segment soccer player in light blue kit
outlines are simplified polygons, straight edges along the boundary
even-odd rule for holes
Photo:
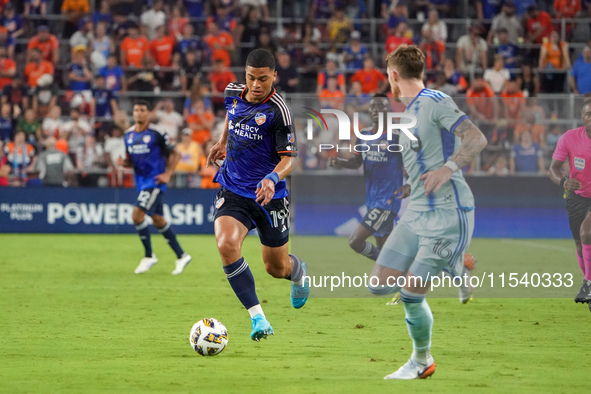
[[[375,94],[370,101],[369,110],[372,121],[372,126],[359,131],[363,134],[377,134],[380,123],[380,117],[382,118],[383,136],[366,144],[367,148],[361,152],[355,151],[351,158],[330,157],[330,166],[354,169],[363,166],[366,189],[366,205],[367,213],[349,238],[349,244],[354,251],[372,260],[376,260],[384,243],[394,227],[394,221],[400,208],[401,202],[396,196],[403,183],[403,170],[401,154],[395,144],[398,144],[398,135],[393,136],[393,140],[387,140],[386,126],[386,115],[391,109],[388,97],[384,94]],[[376,246],[366,240],[373,235],[376,240]],[[357,139],[356,146],[363,144],[367,141]]]
[[[376,262],[382,269],[381,275],[406,278],[406,285],[400,290],[409,333],[413,341],[413,352],[409,361],[384,379],[413,379],[430,377],[435,371],[434,360],[430,353],[433,316],[425,298],[430,285],[430,277],[437,276],[444,270],[456,277],[465,274],[463,259],[471,240],[474,224],[474,198],[460,170],[471,162],[486,145],[486,139],[482,133],[456,105],[450,97],[438,91],[425,89],[423,82],[425,56],[418,47],[403,45],[387,56],[388,77],[394,97],[398,97],[406,106],[406,112],[418,118],[416,126],[410,129],[416,140],[401,132],[399,142],[404,147],[402,152],[404,167],[408,174],[411,191],[409,204],[403,216],[386,242]],[[405,118],[401,123],[409,122]]]
[[[309,292],[309,283],[303,279],[307,274],[306,264],[293,254],[289,254],[289,224],[288,194],[285,179],[295,168],[297,149],[291,111],[283,99],[273,88],[273,82],[277,74],[273,54],[262,49],[256,49],[248,55],[246,62],[246,84],[230,83],[225,90],[226,122],[221,138],[211,149],[207,163],[213,162],[226,157],[214,180],[223,185],[215,197],[214,230],[217,244],[226,276],[237,297],[251,316],[251,339],[258,341],[274,332],[263,311],[256,293],[254,278],[242,254],[241,248],[248,231],[256,227],[261,241],[262,257],[267,273],[274,277],[291,281],[291,303],[294,308],[299,309],[306,303]]]
[[[145,255],[134,272],[138,274],[144,273],[157,263],[156,255],[152,251],[150,233],[145,216],[147,214],[151,217],[154,225],[164,237],[177,256],[172,274],[176,275],[180,274],[191,260],[191,256],[184,252],[178,242],[174,232],[163,216],[163,204],[162,197],[167,188],[168,183],[181,156],[169,139],[167,134],[157,129],[155,125],[149,123],[150,113],[149,103],[145,101],[137,101],[133,108],[133,117],[136,123],[125,132],[126,158],[119,158],[118,164],[128,167],[133,166],[134,170],[137,190],[139,194],[135,203],[132,215],[133,220],[145,250]]]

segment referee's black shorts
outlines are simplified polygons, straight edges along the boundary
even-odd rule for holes
[[[584,197],[580,196],[573,192],[571,192],[566,200],[566,207],[569,219],[569,223],[572,234],[575,240],[580,240],[580,230],[581,226],[587,215],[591,210],[591,198]]]

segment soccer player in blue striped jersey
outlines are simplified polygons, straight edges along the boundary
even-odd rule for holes
[[[367,213],[359,225],[353,232],[349,239],[349,244],[354,251],[372,260],[376,260],[383,245],[393,228],[395,219],[400,208],[401,202],[396,196],[403,184],[403,171],[402,158],[398,145],[398,135],[394,135],[392,140],[388,140],[385,127],[386,123],[386,114],[392,110],[388,98],[385,94],[375,94],[370,101],[369,110],[372,121],[372,127],[361,130],[362,134],[376,134],[380,125],[380,117],[382,117],[383,137],[366,144],[364,140],[358,139],[355,146],[359,147],[350,158],[330,157],[331,166],[354,169],[363,166],[366,189],[366,205]],[[376,240],[376,246],[366,240],[373,235]]]
[[[174,232],[163,216],[163,193],[167,190],[167,185],[181,156],[172,143],[167,134],[157,129],[155,125],[148,123],[151,114],[149,102],[139,101],[134,104],[133,111],[134,125],[125,132],[126,158],[119,158],[118,164],[128,167],[133,166],[135,174],[136,187],[139,194],[133,208],[132,218],[145,250],[145,255],[134,272],[138,275],[149,270],[157,261],[156,255],[152,251],[150,233],[145,216],[147,213],[152,219],[153,224],[164,237],[177,256],[172,274],[176,275],[180,274],[191,260],[191,256],[184,252],[178,242]]]
[[[297,152],[292,114],[284,99],[273,89],[273,82],[276,76],[274,57],[270,52],[258,48],[248,55],[246,63],[246,84],[230,83],[225,90],[225,103],[227,114],[224,130],[220,139],[212,148],[207,163],[214,163],[226,157],[214,179],[222,186],[215,198],[214,231],[226,276],[237,297],[251,316],[251,339],[258,341],[273,333],[273,329],[267,320],[256,294],[254,278],[246,261],[242,256],[241,245],[250,229],[257,228],[262,247],[262,257],[267,273],[276,278],[284,278],[291,281],[291,303],[294,308],[302,308],[306,302],[309,292],[309,283],[303,279],[307,274],[306,264],[293,254],[289,254],[288,244],[290,222],[285,178],[295,169]]]
[[[425,378],[435,373],[435,364],[430,353],[433,316],[425,298],[430,285],[430,278],[446,271],[455,277],[467,274],[463,256],[469,246],[474,226],[474,198],[460,170],[474,159],[486,145],[486,139],[482,133],[456,105],[450,97],[438,91],[426,89],[423,83],[423,73],[425,66],[425,57],[421,50],[413,45],[402,45],[387,56],[387,72],[393,95],[406,105],[406,112],[415,116],[417,121],[416,125],[409,129],[413,135],[412,139],[405,133],[401,133],[399,141],[403,148],[402,154],[404,167],[408,174],[411,191],[409,204],[404,214],[382,248],[376,264],[382,266],[383,273],[396,279],[401,276],[406,277],[405,286],[400,290],[405,312],[408,331],[413,341],[413,352],[409,361],[384,379],[408,379]]]

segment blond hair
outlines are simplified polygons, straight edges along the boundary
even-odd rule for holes
[[[425,57],[423,52],[416,46],[403,44],[397,48],[397,49],[386,56],[387,66],[396,70],[402,79],[418,79],[422,80],[423,76],[423,72],[425,65]]]

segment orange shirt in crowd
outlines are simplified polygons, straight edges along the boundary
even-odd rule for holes
[[[520,141],[521,134],[525,131],[530,131],[532,135],[533,142],[540,145],[541,139],[545,132],[543,125],[537,124],[531,125],[523,123],[520,123],[515,126],[514,133],[514,141],[516,142]]]
[[[228,70],[221,73],[213,72],[207,75],[216,91],[220,93],[225,91],[225,89],[229,83],[236,81],[236,76],[232,71]]]
[[[434,41],[436,42],[429,43],[425,43],[421,44],[420,48],[425,55],[426,66],[428,70],[432,70],[436,66],[442,63],[442,59],[444,58],[445,50],[445,44],[439,40]],[[434,64],[433,54],[437,54],[438,59],[438,63]]]
[[[88,0],[64,0],[61,8],[62,12],[71,11],[76,11],[85,13],[89,13],[90,11],[90,5]]]
[[[211,122],[214,120],[214,116],[212,112],[206,111],[203,115],[191,114],[187,119],[187,123],[189,127],[193,130],[192,139],[194,141],[201,145],[202,145],[211,138],[211,131],[208,129],[199,127],[205,122]]]
[[[16,146],[14,141],[6,143],[5,150],[8,161],[15,163],[19,165],[27,166],[31,163],[33,158],[35,155],[35,149],[30,143],[24,143],[26,152],[23,152],[22,145]]]
[[[317,86],[319,86],[324,87],[327,82],[327,77],[328,77],[326,72],[319,72],[317,78]],[[342,86],[346,84],[346,81],[343,73],[337,73],[336,75],[337,81],[339,86]]]
[[[352,76],[351,81],[359,81],[361,84],[363,93],[369,94],[374,93],[379,89],[379,80],[385,81],[387,80],[386,76],[380,71],[376,68],[374,68],[369,71],[362,69],[359,70]]]
[[[120,47],[121,51],[125,53],[126,62],[128,66],[142,67],[142,61],[149,46],[148,40],[143,36],[139,36],[138,38],[134,39],[128,36],[122,42]]]
[[[37,36],[32,37],[29,42],[27,46],[28,50],[33,50],[31,49],[39,48],[41,52],[43,60],[53,62],[52,55],[54,50],[59,48],[59,42],[56,36],[52,34],[49,34],[49,39],[43,42],[39,40]]]
[[[560,41],[559,47],[555,48],[549,40],[542,45],[546,50],[547,54],[546,59],[543,59],[542,67],[546,67],[549,62],[553,67],[559,69],[564,68],[563,59],[563,52],[566,51],[566,45],[565,41]]]
[[[526,100],[524,94],[520,91],[510,94],[505,91],[501,92],[501,99],[507,109],[508,113],[504,114],[510,119],[515,120],[519,119],[519,114],[523,105],[524,105]]]
[[[581,4],[580,0],[555,0],[553,5],[555,9],[559,15],[557,15],[558,17],[571,18],[575,18],[577,13],[577,12],[581,11]]]
[[[344,108],[345,96],[340,90],[331,91],[327,89],[323,89],[319,95],[320,103],[322,108],[327,108],[340,109],[342,110]]]
[[[40,77],[45,74],[49,74],[54,75],[54,68],[51,62],[42,60],[37,64],[33,62],[28,63],[25,68],[24,74],[28,81],[29,86],[33,87],[37,87],[37,82]]]
[[[176,40],[173,36],[165,36],[160,39],[155,39],[150,42],[150,49],[153,57],[157,64],[162,67],[166,67],[171,65],[172,61],[172,55],[174,48]]]
[[[399,37],[395,35],[392,35],[387,38],[385,45],[386,51],[386,53],[390,53],[398,48],[401,44],[413,45],[413,43],[411,39],[405,36]]]
[[[466,101],[469,106],[474,106],[476,110],[477,110],[486,116],[487,119],[492,119],[493,115],[493,106],[489,98],[496,96],[492,88],[487,84],[485,84],[485,88],[481,92],[476,92],[471,88],[467,90],[466,97]]]
[[[215,46],[220,45],[226,46],[233,44],[234,41],[231,34],[225,31],[221,31],[217,36],[209,35],[205,36],[204,40],[208,45],[212,51],[212,60],[222,59],[227,68],[231,63],[231,57],[229,52],[223,49],[215,48]]]
[[[16,70],[16,63],[11,59],[6,58],[1,60],[0,61],[0,72],[4,73]],[[0,77],[0,90],[1,90],[7,85],[11,83],[12,79],[13,78],[7,77]]]
[[[69,154],[69,148],[67,140],[63,138],[58,138],[56,141],[56,146],[55,146],[58,151],[61,151],[66,154]]]
[[[541,28],[543,32],[540,37],[539,36],[535,43],[542,43],[543,39],[549,36],[553,29],[552,21],[550,16],[547,12],[543,11],[539,11],[537,19],[529,18],[527,20],[527,32],[532,33],[536,30]]]
[[[177,18],[171,19],[168,23],[168,33],[173,36],[178,37],[183,34],[182,33],[183,29],[186,24],[189,23],[189,19],[185,17],[179,17],[181,18]]]
[[[221,186],[217,183],[213,181],[214,175],[206,176],[202,175],[201,178],[201,183],[200,187],[203,189],[215,189],[220,187]],[[205,155],[201,155],[199,160],[200,162],[200,168],[205,168],[207,163],[207,158]]]

